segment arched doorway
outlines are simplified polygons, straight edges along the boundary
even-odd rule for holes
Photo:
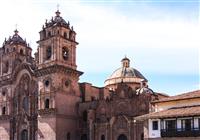
[[[25,128],[21,133],[21,140],[28,140],[28,132]]]
[[[101,140],[105,140],[105,135],[101,135]]]
[[[117,140],[127,140],[127,139],[126,135],[122,134],[120,135],[119,135]]]
[[[81,136],[81,140],[87,140],[87,134],[84,134]]]

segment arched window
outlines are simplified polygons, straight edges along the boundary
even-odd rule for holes
[[[70,132],[68,132],[67,135],[67,140],[70,140],[71,136]]]
[[[28,132],[25,128],[21,133],[21,140],[28,140]]]
[[[43,38],[46,38],[46,31],[44,29],[43,34]]]
[[[9,62],[7,61],[6,60],[3,64],[3,73],[7,73],[9,69]]]
[[[64,32],[64,38],[67,38],[67,34],[68,33]]]
[[[87,122],[87,116],[88,118],[87,113],[87,112],[86,109],[83,113],[83,121],[86,122]]]
[[[49,109],[49,99],[46,99],[45,102],[45,109]]]
[[[69,50],[65,47],[63,47],[62,50],[63,59],[66,60],[68,60],[69,56]]]
[[[101,140],[105,140],[105,135],[101,135]]]
[[[48,46],[46,50],[46,58],[47,60],[51,58],[52,53],[52,49],[51,46]]]
[[[23,49],[20,49],[20,54],[23,55],[24,54]]]
[[[45,86],[48,87],[50,82],[48,81],[50,80],[46,80],[45,82]]]
[[[4,90],[2,93],[2,96],[5,96],[6,94],[6,92]]]
[[[24,111],[28,112],[29,108],[29,106],[28,97],[24,97],[23,102],[23,107]]]
[[[48,37],[50,37],[51,36],[51,32],[49,31],[48,33]]]
[[[2,115],[5,115],[6,113],[6,107],[4,107],[6,106],[2,107]]]

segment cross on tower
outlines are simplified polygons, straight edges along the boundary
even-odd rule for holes
[[[59,6],[61,5],[57,4],[57,11],[59,11]]]
[[[15,24],[15,28],[17,31],[17,26],[19,25]]]

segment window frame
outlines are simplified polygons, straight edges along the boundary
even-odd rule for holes
[[[152,123],[152,130],[155,131],[159,129],[158,122],[158,120],[153,120]]]

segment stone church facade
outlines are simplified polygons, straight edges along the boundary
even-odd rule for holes
[[[145,114],[154,109],[154,107],[150,106],[150,102],[159,98],[165,97],[165,95],[153,92],[148,86],[147,79],[138,71],[130,67],[130,60],[127,58],[122,59],[122,66],[113,73],[105,82],[105,87],[96,87],[89,83],[79,83],[79,77],[84,73],[77,70],[76,59],[76,48],[78,44],[76,40],[76,33],[70,23],[65,21],[60,15],[58,10],[55,16],[50,21],[46,21],[41,31],[39,32],[40,36],[38,48],[34,58],[31,55],[32,50],[27,41],[21,38],[17,30],[15,30],[14,35],[5,40],[0,50],[0,140],[143,140],[143,124],[134,120],[134,117]]]

